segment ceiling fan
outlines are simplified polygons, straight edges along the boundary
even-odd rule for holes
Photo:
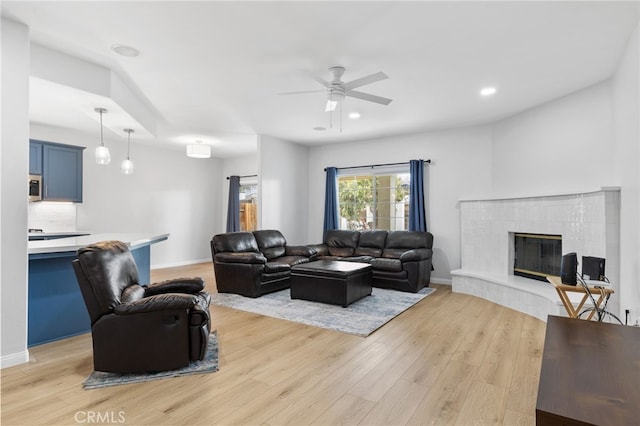
[[[385,79],[389,77],[382,72],[375,73],[346,83],[341,80],[346,68],[339,66],[335,66],[328,69],[333,78],[331,81],[326,81],[312,73],[305,71],[310,77],[325,87],[327,94],[327,101],[325,111],[334,111],[339,103],[344,100],[347,96],[384,105],[388,105],[393,99],[390,99],[354,90],[353,89]],[[298,94],[321,92],[325,90],[312,90],[310,91],[302,91],[279,93],[283,95]]]

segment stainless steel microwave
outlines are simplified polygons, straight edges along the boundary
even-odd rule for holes
[[[42,201],[42,181],[40,175],[29,175],[29,181],[28,179],[29,187],[29,201]]]

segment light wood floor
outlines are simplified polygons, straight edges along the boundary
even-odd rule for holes
[[[63,424],[74,425],[102,419],[102,423],[149,424],[153,425],[192,424],[330,425],[339,424],[384,425],[424,424],[445,425],[518,425],[535,424],[535,406],[544,337],[545,324],[537,319],[472,296],[452,293],[449,286],[433,285],[437,291],[368,337],[364,338],[215,306],[211,307],[213,326],[218,331],[220,350],[220,370],[215,373],[93,390],[83,390],[81,383],[92,370],[92,352],[89,334],[31,348],[29,363],[1,370],[1,425]],[[216,292],[211,263],[191,266],[152,271],[153,281],[180,276],[204,276],[210,292]]]

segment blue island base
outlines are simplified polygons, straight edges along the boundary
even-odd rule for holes
[[[29,254],[28,316],[28,347],[34,346],[89,332],[91,328],[90,319],[71,263],[76,257],[76,253],[59,253]],[[150,246],[146,245],[135,249],[131,251],[137,265],[141,284],[148,284],[150,280]]]

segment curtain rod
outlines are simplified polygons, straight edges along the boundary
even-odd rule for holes
[[[400,165],[409,164],[409,162],[399,162],[395,163],[388,163],[380,164],[366,165],[358,166],[344,167],[336,168],[336,170],[350,169],[361,168],[372,168],[376,167],[387,166]],[[431,159],[426,159],[428,160],[424,160],[425,163],[431,163]],[[325,167],[324,171],[328,170]]]
[[[257,177],[259,175],[255,174],[254,175],[250,175],[238,176],[240,178]],[[231,176],[227,176],[226,179],[229,180]]]

